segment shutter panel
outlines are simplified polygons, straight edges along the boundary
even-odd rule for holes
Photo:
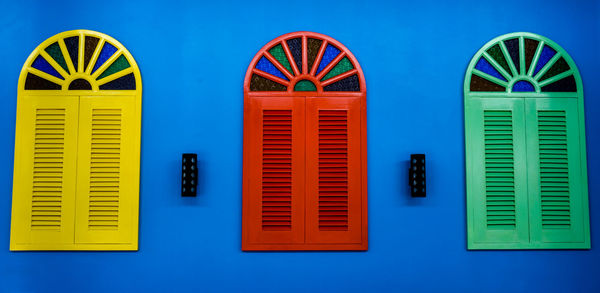
[[[474,249],[486,248],[486,244],[491,244],[490,248],[514,248],[528,243],[529,237],[527,194],[526,155],[524,125],[524,107],[522,99],[508,99],[501,101],[496,101],[488,99],[473,99],[468,101],[466,114],[471,116],[466,119],[467,180],[472,181],[467,184],[469,188],[467,192],[469,235],[469,248]]]
[[[75,235],[75,243],[84,244],[129,244],[137,248],[137,238],[139,187],[139,138],[136,134],[141,122],[136,120],[135,109],[135,96],[123,96],[121,97],[81,97],[80,104],[79,145],[77,194],[77,207]]]
[[[25,96],[19,106],[16,131],[11,242],[11,250],[44,249],[53,249],[67,243],[72,243],[73,235],[74,202],[77,143],[78,97],[40,96]]]
[[[261,98],[250,98],[251,105],[247,105],[247,110],[245,119],[244,174],[244,198],[243,225],[244,233],[243,250],[250,250],[264,244],[297,244],[304,243],[304,103],[302,98]]]
[[[307,173],[306,196],[306,226],[307,243],[314,244],[360,244],[362,240],[362,223],[361,152],[361,123],[360,98],[323,98],[313,97],[306,100],[307,105],[306,126],[306,165]]]
[[[581,147],[585,143],[581,140],[580,133],[579,116],[576,99],[565,98],[560,100],[554,99],[534,99],[526,101],[527,121],[529,143],[528,147],[529,153],[528,161],[530,165],[529,182],[531,214],[532,243],[541,242],[543,247],[551,248],[553,243],[581,243],[581,247],[575,247],[571,244],[568,248],[589,248],[589,231],[587,226],[588,218],[587,194],[584,187],[586,183],[585,177],[585,165],[581,162],[582,154]]]

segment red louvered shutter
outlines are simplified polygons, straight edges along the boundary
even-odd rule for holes
[[[360,244],[362,232],[361,197],[361,135],[360,98],[307,98],[306,114],[307,130],[306,157],[307,170],[306,199],[306,242],[312,244]]]
[[[250,99],[249,111],[245,120],[246,124],[245,141],[245,160],[244,177],[246,190],[244,190],[244,233],[249,245],[256,244],[260,245],[300,243],[304,243],[304,104],[303,99],[281,98],[265,98],[257,97]]]

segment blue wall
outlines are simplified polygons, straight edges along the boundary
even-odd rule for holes
[[[0,292],[150,292],[387,292],[392,291],[415,292],[600,292],[600,152],[600,95],[599,70],[600,10],[598,1],[532,1],[514,0],[492,3],[469,1],[341,1],[208,1],[154,3],[150,1],[71,1],[59,4],[42,0],[34,2],[2,0],[0,23],[0,97],[0,133],[4,138],[0,144]],[[96,30],[112,36],[127,46],[141,68],[144,88],[142,134],[140,252],[8,252],[9,240],[17,79],[25,59],[38,44],[58,32],[82,28]],[[360,61],[366,75],[368,94],[369,252],[348,252],[242,253],[241,242],[242,83],[249,61],[264,44],[279,35],[298,30],[310,30],[330,35],[346,45]],[[466,251],[463,105],[462,88],[464,72],[472,55],[491,38],[513,31],[531,31],[551,38],[569,52],[579,67],[585,88],[587,140],[592,249],[588,251]],[[411,199],[406,184],[406,160],[417,151],[428,155],[428,198]],[[200,193],[196,199],[179,197],[180,154],[184,152],[198,152],[201,168]]]

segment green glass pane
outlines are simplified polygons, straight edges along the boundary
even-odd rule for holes
[[[570,69],[570,68],[566,61],[562,56],[558,61],[552,65],[552,66],[540,79],[540,81],[542,81],[554,76],[555,76]]]
[[[496,44],[487,51],[490,56],[508,73],[510,74],[510,70],[509,66],[499,45],[497,44]]]
[[[59,45],[56,41],[45,49],[45,50],[62,68],[68,73],[70,72],[69,71]]]
[[[121,55],[96,79],[101,79],[105,77],[130,67],[129,63],[124,55]]]
[[[269,50],[269,53],[291,73],[293,74],[291,65],[290,64],[288,60],[284,50],[281,44],[278,44]]]
[[[322,81],[326,80],[341,74],[353,69],[355,69],[354,68],[350,60],[346,57],[344,57],[337,65],[324,76],[321,80]]]
[[[294,91],[316,91],[316,86],[311,81],[307,80],[302,80],[295,84]]]

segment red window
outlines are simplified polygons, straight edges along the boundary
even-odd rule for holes
[[[270,42],[259,51],[248,68],[244,85],[244,153],[242,250],[367,250],[367,162],[366,139],[366,91],[363,73],[356,59],[343,45],[331,38],[320,34],[308,32],[297,32],[284,35]]]

